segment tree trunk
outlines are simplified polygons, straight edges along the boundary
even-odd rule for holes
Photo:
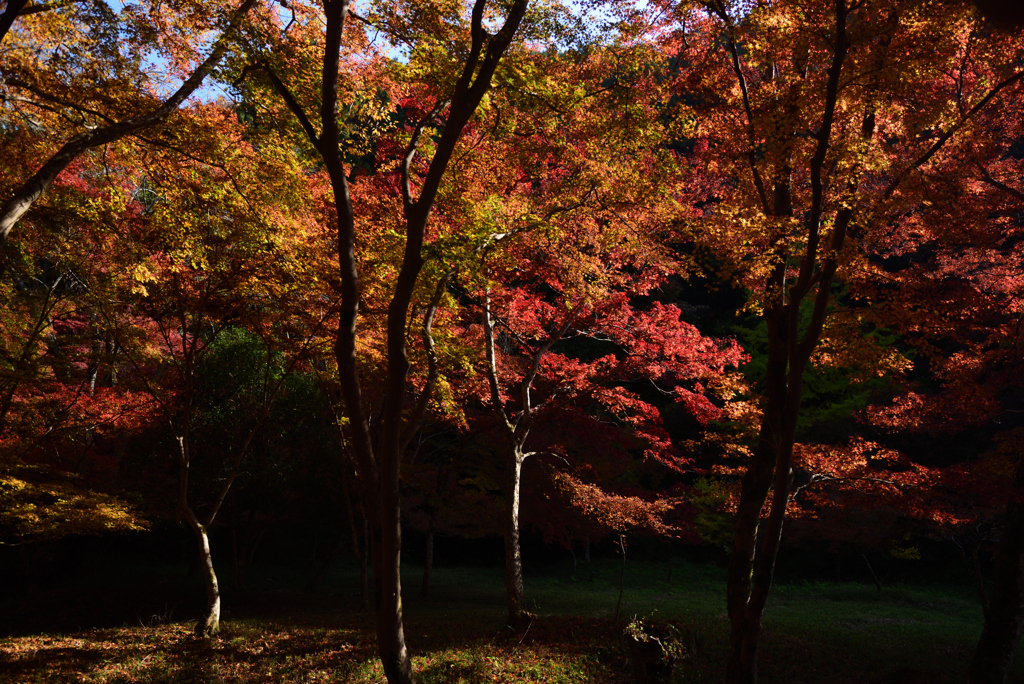
[[[220,626],[221,602],[218,582],[213,563],[209,541],[206,529],[196,518],[192,511],[186,509],[185,514],[186,519],[196,536],[199,546],[199,560],[207,596],[206,614],[195,626],[195,635],[202,638],[208,638],[217,634]]]
[[[989,620],[989,614],[988,599],[985,588],[980,562],[980,546],[982,542],[979,534],[974,538],[970,552],[958,541],[955,535],[950,537],[950,541],[961,555],[966,569],[974,583],[976,591],[986,624]]]
[[[305,592],[315,592],[327,571],[331,566],[337,555],[344,543],[344,539],[340,538],[337,543],[332,545],[328,551],[325,558],[320,562],[319,566],[313,576],[304,588]]]
[[[505,578],[508,613],[508,624],[517,629],[524,627],[532,617],[526,609],[524,586],[522,574],[521,555],[519,536],[519,506],[522,457],[518,450],[513,450],[509,457],[506,487],[505,526]]]
[[[619,534],[619,545],[622,559],[620,573],[620,590],[615,612],[614,623],[618,624],[620,613],[622,599],[624,591],[624,578],[626,563],[626,551],[625,538],[623,534]]]
[[[363,515],[362,547],[357,559],[360,567],[360,610],[365,612],[369,610],[369,601],[370,591],[369,587],[370,539],[369,525],[367,517]]]
[[[878,592],[882,592],[882,586],[874,570],[865,554],[861,554],[861,556],[870,573],[875,584]]]
[[[233,588],[237,592],[241,587],[243,572],[243,562],[240,556],[240,552],[245,553],[239,549],[240,547],[237,521],[232,523],[232,546]]]
[[[415,408],[403,426],[403,410],[407,395],[410,365],[406,347],[407,323],[418,276],[422,266],[426,226],[443,178],[464,129],[491,84],[491,78],[525,14],[528,0],[517,0],[510,5],[503,27],[493,34],[483,28],[485,0],[477,0],[473,9],[470,34],[472,45],[448,106],[448,113],[433,150],[432,158],[414,199],[412,165],[421,133],[446,106],[441,104],[418,124],[403,158],[400,182],[406,231],[404,252],[387,313],[387,374],[383,389],[384,405],[381,413],[379,451],[370,433],[369,414],[364,407],[361,381],[356,355],[357,325],[362,295],[356,253],[356,229],[353,205],[339,142],[341,134],[338,116],[340,59],[349,0],[324,3],[325,22],[321,88],[321,130],[318,135],[300,108],[289,104],[313,144],[320,153],[331,181],[337,215],[338,261],[341,289],[338,331],[335,348],[340,384],[348,417],[353,450],[363,488],[363,503],[370,517],[378,652],[389,684],[413,684],[411,661],[404,639],[400,568],[401,543],[399,474],[402,454],[426,413],[438,371],[430,330],[431,320],[444,293],[445,280],[440,281],[424,321],[424,343],[428,357],[428,377]],[[295,102],[286,88],[281,88],[286,104]]]
[[[1006,681],[1016,646],[1019,640],[1024,612],[1024,502],[1020,499],[1024,491],[1024,461],[1018,464],[1014,480],[1014,497],[1008,504],[1003,530],[994,556],[993,590],[983,631],[971,661],[968,677],[969,684],[1002,684]]]
[[[781,444],[784,404],[786,395],[787,363],[784,312],[777,308],[764,312],[768,326],[769,346],[766,385],[766,401],[759,438],[752,460],[741,482],[741,494],[736,516],[736,528],[727,577],[727,604],[731,627],[730,650],[726,680],[730,684],[756,684],[757,641],[760,634],[760,611],[750,604],[758,579],[755,563],[762,513],[774,476]],[[758,565],[763,567],[765,559],[760,558]],[[776,279],[781,280],[782,274],[776,272]]]
[[[389,463],[385,455],[382,471],[383,479],[394,486],[382,486],[381,508],[381,525],[374,532],[371,554],[373,559],[376,626],[378,649],[387,681],[392,684],[413,684],[411,660],[404,637],[403,608],[401,598],[401,575],[400,570],[401,536],[397,473],[391,478],[385,473],[389,465],[398,466],[395,462]]]
[[[423,598],[429,598],[430,579],[431,575],[433,559],[433,515],[431,515],[430,520],[426,534],[426,544],[424,562],[424,569],[420,595]]]

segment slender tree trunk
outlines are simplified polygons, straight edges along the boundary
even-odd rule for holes
[[[620,613],[622,599],[624,591],[624,578],[626,563],[626,551],[625,538],[623,534],[619,534],[619,541],[618,539],[622,559],[620,573],[620,590],[615,612],[614,623],[618,624]]]
[[[243,579],[244,571],[246,548],[244,532],[239,530],[240,524],[236,498],[232,496],[231,505],[232,520],[231,521],[232,543],[233,577],[233,586],[236,591],[241,589]]]
[[[519,512],[522,459],[521,454],[515,449],[509,455],[506,484],[505,523],[505,579],[509,626],[519,629],[528,623],[531,617],[526,608],[519,537]]]
[[[207,595],[206,615],[195,625],[195,635],[206,639],[219,633],[221,612],[221,600],[217,576],[214,568],[209,540],[206,527],[201,524],[190,509],[185,509],[184,514],[198,541],[200,566]]]
[[[996,548],[994,562],[992,598],[988,603],[987,620],[971,661],[968,677],[969,684],[1002,684],[1006,681],[1020,635],[1024,613],[1024,499],[1024,460],[1018,464],[1014,480],[1014,496],[1008,504],[1002,534]]]
[[[981,539],[975,539],[970,553],[954,536],[949,539],[956,548],[960,554],[964,562],[965,568],[974,582],[975,588],[986,624],[989,620],[989,614],[988,599],[985,588],[980,562],[980,549]]]
[[[243,533],[242,540],[239,551],[239,565],[237,568],[236,588],[241,588],[246,576],[247,571],[251,566],[258,548],[265,532],[265,529],[260,529],[255,534],[251,533]]]
[[[394,485],[382,487],[381,516],[380,527],[373,531],[371,550],[374,574],[374,602],[376,609],[376,628],[379,653],[387,680],[393,684],[409,684],[413,682],[411,659],[405,642],[401,585],[400,561],[401,553],[401,534],[397,474],[393,479],[385,473],[390,460],[385,457],[382,461],[384,479]]]
[[[433,560],[433,529],[434,519],[433,514],[431,514],[426,535],[425,553],[424,562],[424,569],[420,594],[422,598],[429,598],[430,582]]]
[[[321,561],[316,571],[304,589],[306,592],[315,592],[327,571],[331,566],[337,555],[344,543],[344,539],[342,536],[337,543],[332,545],[328,551],[325,558]]]
[[[369,544],[370,546],[369,525],[365,514],[363,520],[362,549],[358,556],[358,560],[360,569],[360,610],[364,612],[369,611],[369,598],[370,594],[369,583],[370,567],[369,569],[370,557]]]
[[[875,584],[878,592],[882,592],[882,586],[874,570],[865,554],[861,554],[861,556],[870,573]]]
[[[233,586],[236,591],[241,588],[242,574],[242,562],[240,556],[239,541],[238,537],[237,522],[233,521],[232,528],[232,548]]]

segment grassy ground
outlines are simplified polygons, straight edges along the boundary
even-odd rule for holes
[[[248,592],[227,597],[228,618],[221,637],[208,643],[192,638],[188,622],[173,622],[189,611],[182,607],[175,616],[162,596],[149,596],[125,626],[30,634],[0,639],[0,682],[168,682],[348,682],[360,684],[383,680],[375,656],[370,617],[356,611],[354,575],[343,570],[324,580],[324,587],[344,590],[313,595],[273,589],[300,582],[285,571],[255,574]],[[502,627],[503,593],[500,568],[436,568],[430,601],[418,598],[419,567],[406,570],[406,632],[416,669],[425,684],[466,682],[559,683],[632,681],[626,651],[612,618],[618,595],[618,565],[612,560],[581,569],[578,577],[527,575],[527,595],[538,618],[524,634]],[[981,613],[969,590],[952,587],[892,586],[879,593],[873,585],[826,583],[776,586],[766,614],[761,656],[761,681],[770,684],[963,682],[967,661],[980,632]],[[672,620],[695,653],[677,673],[679,682],[717,682],[722,680],[728,632],[724,606],[724,579],[722,569],[702,566],[676,567],[670,582],[666,564],[629,563],[621,621],[636,615]],[[66,609],[71,596],[58,592],[40,598],[32,607],[41,612]],[[25,618],[27,605],[7,610],[4,620]],[[1024,681],[1024,668],[1019,661],[1010,681]],[[88,611],[85,603],[74,606],[72,612]],[[111,578],[122,589],[128,584]]]

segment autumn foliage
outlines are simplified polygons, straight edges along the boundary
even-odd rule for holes
[[[341,516],[373,587],[379,653],[390,682],[412,681],[401,604],[402,518],[425,533],[504,537],[509,623],[529,626],[520,544],[521,529],[563,545],[627,534],[729,547],[730,682],[755,683],[759,634],[780,547],[788,543],[890,550],[909,539],[951,540],[964,554],[985,608],[985,634],[971,667],[971,682],[1001,681],[1024,617],[1022,411],[1024,128],[1020,118],[1023,44],[1012,20],[954,1],[661,2],[581,8],[557,2],[243,2],[6,4],[0,27],[0,541],[42,548],[70,535],[140,531],[156,520],[184,520],[201,549],[209,605],[200,635],[218,630],[220,595],[208,530],[231,526],[237,584],[269,521],[295,521],[294,502],[310,516]],[[987,594],[981,552],[993,554],[994,594]]]

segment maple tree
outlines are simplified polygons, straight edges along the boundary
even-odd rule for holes
[[[760,624],[787,515],[816,537],[880,544],[898,523],[949,536],[980,520],[1001,521],[991,600],[980,583],[986,625],[971,667],[971,682],[1003,681],[1024,616],[1024,514],[1019,446],[1020,208],[1020,39],[982,23],[966,3],[807,1],[663,3],[636,9],[611,41],[567,48],[564,34],[542,49],[560,6],[386,2],[355,13],[345,0],[264,4],[249,0],[236,7],[191,3],[130,5],[116,12],[101,3],[8,4],[0,18],[4,81],[0,245],[0,489],[4,535],[42,542],[67,534],[139,529],[145,522],[111,487],[132,434],[158,434],[152,454],[176,448],[175,503],[199,541],[210,605],[197,631],[212,635],[219,623],[219,592],[207,530],[230,508],[239,582],[273,496],[313,486],[294,473],[314,445],[284,445],[281,395],[326,434],[321,396],[296,368],[314,369],[335,413],[344,473],[325,477],[347,514],[356,557],[372,560],[379,653],[391,683],[413,679],[403,626],[400,567],[402,514],[427,534],[426,595],[434,531],[479,534],[489,524],[487,470],[466,464],[499,444],[508,619],[517,626],[527,619],[519,545],[521,500],[533,496],[545,537],[571,544],[570,528],[592,537],[642,528],[665,535],[683,491],[623,484],[641,467],[674,473],[667,481],[693,483],[694,453],[717,459],[696,484],[697,531],[718,539],[722,509],[736,507],[727,603],[732,631],[729,682],[755,682]],[[763,324],[741,336],[754,355],[743,381],[728,372],[744,358],[739,345],[699,329],[666,283],[696,270],[689,247],[713,255],[715,277],[744,294]],[[993,444],[939,463],[921,454],[926,435],[982,434]],[[212,75],[238,99],[188,103]],[[891,392],[894,402],[865,408],[858,425],[845,417]],[[321,327],[337,316],[338,328],[328,341]],[[523,462],[544,462],[522,482]],[[238,490],[246,457],[254,472]]]
[[[693,67],[680,74],[680,90],[695,95],[697,155],[733,180],[736,186],[714,198],[716,209],[705,222],[745,283],[758,294],[756,304],[767,324],[768,356],[759,438],[742,483],[728,583],[728,607],[732,633],[727,682],[756,682],[757,643],[790,495],[795,441],[804,373],[821,335],[838,272],[855,258],[859,241],[919,196],[909,190],[920,169],[941,160],[946,142],[971,130],[979,113],[1004,101],[1024,75],[1013,68],[1016,45],[973,29],[975,20],[970,14],[930,16],[915,3],[886,6],[841,0],[833,3],[769,3],[746,12],[727,3],[711,2],[677,16],[686,23],[676,43]],[[975,49],[996,51],[1001,59],[986,63],[964,57]],[[804,299],[814,302],[809,320],[800,321]]]
[[[288,374],[314,337],[314,331],[331,309],[296,303],[292,284],[314,261],[282,259],[285,254],[302,254],[304,230],[288,241],[284,229],[300,225],[302,213],[288,214],[286,198],[299,196],[287,188],[302,187],[302,174],[294,167],[275,165],[271,147],[264,145],[257,156],[233,114],[215,106],[197,105],[180,114],[176,134],[185,134],[192,146],[189,152],[169,144],[121,145],[112,150],[98,173],[88,157],[79,159],[79,175],[61,182],[48,207],[33,214],[8,272],[15,284],[31,276],[34,259],[50,263],[50,285],[29,335],[16,325],[5,328],[25,350],[15,360],[6,390],[5,413],[18,399],[16,414],[22,422],[45,414],[31,397],[47,387],[45,370],[53,374],[48,383],[71,397],[68,407],[91,422],[86,429],[90,443],[104,421],[125,440],[131,432],[166,423],[174,434],[178,468],[176,506],[199,540],[209,599],[208,611],[197,630],[205,636],[216,632],[219,624],[219,592],[206,530],[213,522],[285,377],[267,372],[254,426],[233,445],[232,461],[202,521],[192,505],[189,490],[197,399],[196,375],[210,346],[230,322],[247,325],[269,340],[289,332],[305,342],[289,348]],[[70,320],[62,321],[51,302],[60,282],[73,283],[62,291],[74,306]],[[35,432],[68,431],[68,409]],[[78,342],[75,351],[86,356],[87,362],[67,358],[72,335],[85,331],[87,346]],[[275,198],[274,212],[253,212],[253,204],[268,206],[271,193]],[[111,415],[102,420],[91,413],[105,403]],[[100,366],[108,366],[106,388],[98,381]],[[14,393],[27,386],[27,400]],[[217,159],[211,164],[202,160],[204,154]],[[50,342],[41,346],[43,332]],[[260,306],[244,303],[250,297]]]
[[[24,244],[0,284],[0,440],[2,523],[4,543],[21,546],[24,558],[32,565],[58,540],[67,536],[143,529],[149,525],[139,509],[119,487],[119,461],[125,449],[119,435],[148,421],[149,408],[144,396],[118,384],[112,360],[116,352],[98,321],[95,293],[88,285],[88,263],[98,256],[92,241],[71,238],[70,233],[81,226],[76,211],[101,204],[108,196],[108,189],[124,179],[113,173],[99,181],[88,165],[81,165],[57,187],[52,208],[38,216],[26,232]],[[35,583],[36,571],[29,567],[28,579]]]
[[[634,309],[629,300],[650,294],[667,265],[645,264],[645,256],[625,249],[604,251],[602,242],[639,244],[641,235],[617,240],[607,226],[587,237],[582,226],[603,224],[599,210],[596,217],[575,215],[566,219],[577,228],[559,227],[560,237],[546,236],[539,246],[525,239],[501,259],[512,259],[489,269],[491,285],[482,296],[482,335],[486,359],[482,375],[487,378],[490,404],[503,439],[506,559],[506,586],[510,623],[521,624],[526,616],[519,546],[519,506],[522,464],[531,455],[564,449],[556,436],[538,450],[525,447],[537,422],[554,421],[564,426],[579,422],[578,430],[597,430],[599,422],[611,420],[633,436],[634,448],[678,470],[686,459],[673,448],[662,426],[660,412],[632,388],[636,383],[646,383],[680,402],[703,422],[718,415],[718,408],[704,395],[704,385],[714,385],[716,377],[741,360],[738,346],[705,338],[683,321],[677,308],[656,303],[647,311]],[[572,340],[594,341],[593,349],[573,353]],[[633,270],[648,274],[644,280],[624,274]],[[495,344],[496,330],[505,340],[500,348]],[[584,465],[588,459],[574,455],[573,461]],[[593,426],[584,427],[588,413]],[[611,442],[595,453],[607,452]],[[569,417],[579,411],[583,420]]]
[[[6,46],[2,68],[9,129],[18,142],[7,140],[7,152],[20,147],[10,160],[9,184],[3,191],[8,197],[0,210],[0,276],[3,268],[3,255],[12,229],[73,161],[87,151],[139,133],[165,122],[195,93],[227,53],[238,30],[257,0],[247,0],[227,14],[226,21],[206,5],[200,8],[181,7],[177,15],[158,4],[148,7],[133,5],[116,14],[104,3],[59,3],[38,12],[27,12],[23,2],[7,5],[0,28],[11,28],[10,22],[20,13],[22,18],[8,35],[0,35]],[[144,64],[145,59],[168,62],[167,76],[186,75],[179,86],[165,98],[153,97],[163,86]],[[193,45],[198,36],[208,37],[224,23],[205,59],[197,61]],[[50,136],[38,132],[56,130],[66,139],[55,148]],[[158,29],[150,25],[151,19],[157,19]]]
[[[525,627],[531,616],[526,612],[519,543],[522,464],[530,455],[564,449],[557,438],[544,448],[528,449],[537,421],[566,423],[574,412],[580,414],[578,430],[596,429],[601,420],[613,420],[634,437],[621,453],[599,456],[614,460],[633,448],[680,468],[655,407],[629,387],[645,383],[682,402],[704,421],[718,412],[701,387],[740,359],[736,345],[708,340],[680,319],[679,309],[655,303],[638,309],[634,300],[649,297],[668,275],[682,268],[664,246],[690,177],[675,167],[677,156],[659,146],[664,133],[657,108],[662,91],[643,61],[656,57],[646,45],[633,50],[532,53],[518,63],[519,76],[493,95],[494,113],[479,127],[492,135],[480,135],[463,156],[437,206],[439,222],[462,227],[454,239],[441,239],[433,246],[457,267],[453,277],[464,311],[458,345],[476,347],[476,353],[460,351],[481,369],[475,377],[451,369],[441,377],[461,395],[489,402],[500,437],[502,528],[506,549],[506,589],[509,624]],[[611,74],[617,84],[603,88],[593,84]],[[589,348],[573,352],[578,341]]]
[[[1014,180],[1020,161],[1021,123],[1016,116],[994,109],[981,112],[976,130],[947,146],[947,154],[915,182],[923,200],[914,211],[903,214],[873,244],[877,259],[854,283],[856,290],[871,301],[870,318],[901,331],[927,370],[928,383],[906,390],[889,405],[873,407],[867,416],[893,446],[937,470],[931,500],[921,502],[922,510],[946,512],[945,536],[955,540],[967,529],[995,526],[994,567],[991,598],[987,595],[977,560],[964,553],[977,584],[985,618],[984,630],[971,662],[970,682],[1004,682],[1018,639],[1024,605],[1019,598],[1022,578],[1018,559],[1023,542],[1018,505],[1020,482],[1018,409],[1021,389],[1018,384],[1020,287],[1019,213],[1022,196]]]
[[[377,637],[380,656],[389,682],[412,682],[411,664],[405,642],[401,601],[400,554],[401,544],[399,476],[401,458],[424,416],[438,374],[429,342],[430,372],[413,410],[405,417],[410,364],[407,351],[406,330],[423,263],[428,221],[445,175],[465,129],[490,88],[493,76],[525,17],[528,0],[518,0],[497,12],[483,0],[476,1],[468,11],[426,3],[391,7],[365,21],[378,24],[393,41],[409,50],[410,61],[402,71],[412,79],[408,96],[418,115],[396,139],[398,173],[390,194],[399,202],[391,219],[404,237],[392,286],[383,297],[386,303],[383,403],[378,441],[373,438],[357,356],[359,310],[367,294],[360,280],[357,246],[366,230],[357,228],[358,200],[346,168],[343,134],[347,134],[345,117],[359,101],[359,76],[379,70],[386,61],[374,58],[346,0],[334,0],[319,6],[297,7],[295,12],[318,18],[314,22],[282,25],[275,15],[268,16],[268,35],[285,33],[279,54],[294,57],[299,66],[316,64],[314,79],[287,79],[287,73],[304,73],[300,67],[283,71],[263,52],[252,50],[252,78],[263,78],[296,122],[329,179],[337,238],[340,317],[335,348],[338,374],[351,447],[358,469],[371,529]],[[442,277],[425,311],[425,337],[430,340],[430,323],[444,293]],[[318,127],[306,113],[308,103],[319,98]],[[423,134],[432,129],[440,130],[436,139],[426,140]],[[484,24],[497,22],[493,34]]]

